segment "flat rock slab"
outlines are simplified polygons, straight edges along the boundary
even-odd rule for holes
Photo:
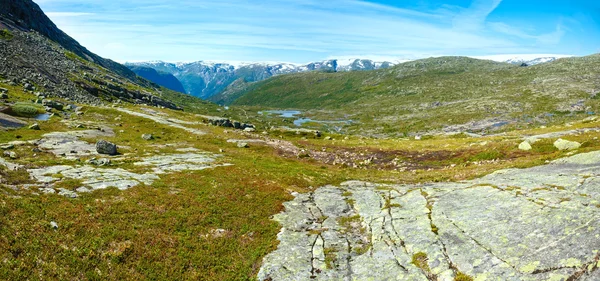
[[[114,108],[117,110],[131,115],[149,119],[157,123],[184,130],[190,133],[198,135],[203,135],[206,133],[198,129],[190,128],[183,125],[187,125],[202,124],[198,122],[191,122],[170,118],[165,117],[158,115],[151,115],[138,112],[122,108]]]
[[[273,217],[284,227],[278,235],[280,242],[277,250],[265,257],[258,276],[259,280],[453,280],[459,272],[470,275],[476,280],[598,280],[600,268],[600,152],[592,152],[558,160],[548,165],[526,169],[502,170],[476,180],[457,183],[440,183],[424,185],[386,185],[352,181],[336,186],[326,186],[306,194],[296,194],[295,200],[284,203],[285,211]],[[418,267],[412,262],[418,256],[426,256],[426,267]]]
[[[219,155],[207,153],[188,153],[184,154],[175,154],[154,156],[145,158],[133,164],[137,166],[150,166],[154,172],[141,174],[132,172],[119,168],[101,168],[88,165],[80,166],[59,165],[36,169],[29,169],[28,171],[33,179],[42,184],[51,185],[59,181],[63,178],[81,180],[83,187],[88,187],[92,190],[114,187],[125,190],[140,184],[151,185],[154,181],[159,179],[159,174],[163,174],[189,170],[200,170],[229,165],[227,164],[214,164],[215,160]],[[89,192],[89,189],[77,189],[76,192]],[[49,187],[45,187],[43,193],[49,193]],[[74,194],[63,191],[64,195],[70,195]]]
[[[28,124],[27,123],[27,122],[21,120],[6,114],[2,113],[0,113],[0,127],[11,128],[19,128],[23,127]]]
[[[54,132],[46,134],[41,139],[37,141],[37,146],[42,149],[47,150],[58,156],[63,156],[69,158],[75,158],[83,156],[88,156],[97,155],[95,144],[80,140],[80,138],[92,138],[109,137],[114,136],[114,132],[108,127],[101,130],[88,130],[64,132]]]

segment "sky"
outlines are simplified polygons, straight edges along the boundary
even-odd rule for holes
[[[481,56],[515,54],[557,54],[581,56],[600,52],[600,0],[456,0],[446,1],[430,0],[178,0],[35,0],[57,26],[96,54],[121,62],[132,62],[162,60],[172,62],[211,61],[234,62],[280,62],[303,63],[334,58],[368,58],[378,60],[408,60],[447,55]]]

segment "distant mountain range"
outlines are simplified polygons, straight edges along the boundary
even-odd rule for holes
[[[170,63],[161,61],[126,63],[128,67],[139,75],[160,85],[178,91],[182,91],[168,74],[172,75],[182,83],[183,92],[200,98],[222,103],[222,99],[211,99],[232,87],[238,87],[249,83],[261,81],[277,75],[297,73],[312,71],[335,72],[358,71],[364,71],[382,69],[386,69],[409,60],[381,61],[376,61],[368,59],[332,59],[324,61],[305,64],[281,63],[242,63],[238,64],[201,61],[189,63]],[[511,56],[490,56],[477,58],[528,66],[550,62],[565,56],[531,55],[513,55]],[[148,68],[155,69],[159,73],[150,73]],[[167,84],[164,79],[169,80]]]
[[[171,63],[159,61],[134,63],[125,63],[128,67],[139,75],[158,84],[175,90],[161,81],[153,79],[145,68],[151,68],[157,71],[170,74],[177,78],[181,83],[187,94],[205,99],[209,99],[221,92],[236,81],[240,80],[248,83],[261,81],[276,75],[313,71],[335,72],[342,71],[361,71],[388,68],[404,61],[384,61],[380,62],[366,59],[351,59],[341,60],[333,59],[319,62],[314,62],[302,65],[289,63],[246,63],[238,64],[207,62],[203,61],[188,63]]]

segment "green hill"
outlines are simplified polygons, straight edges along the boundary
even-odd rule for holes
[[[231,104],[277,108],[291,108],[305,110],[321,110],[311,112],[317,117],[324,112],[357,121],[350,128],[368,134],[392,134],[402,132],[412,132],[459,128],[469,131],[485,131],[495,128],[495,124],[522,123],[524,127],[530,124],[543,124],[582,115],[598,109],[596,93],[600,91],[598,80],[600,73],[600,54],[586,57],[562,59],[551,63],[528,67],[462,57],[443,57],[420,60],[404,63],[389,69],[366,72],[329,73],[315,72],[279,76],[242,87],[233,88],[221,94],[230,97],[240,96]]]

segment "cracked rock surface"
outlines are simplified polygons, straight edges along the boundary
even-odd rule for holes
[[[476,180],[457,183],[439,183],[423,185],[389,185],[350,181],[337,186],[325,186],[306,194],[297,194],[295,199],[284,204],[286,210],[273,218],[283,226],[278,236],[280,243],[277,250],[266,256],[258,276],[259,280],[453,280],[460,273],[471,276],[475,280],[600,280],[600,152],[592,152],[558,160],[541,167],[502,170]],[[420,258],[426,262],[414,262]]]

